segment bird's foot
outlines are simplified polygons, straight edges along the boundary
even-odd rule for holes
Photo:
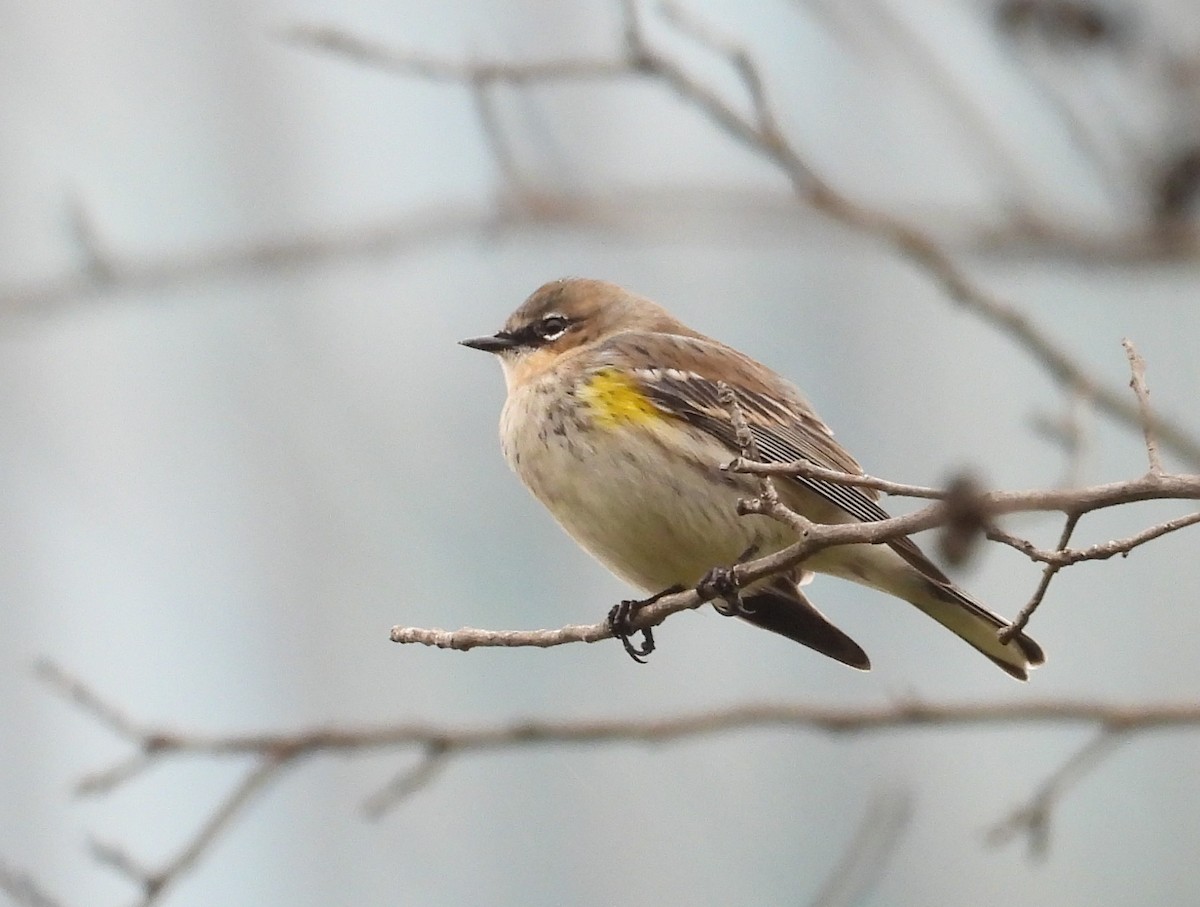
[[[632,627],[632,622],[638,610],[647,605],[651,604],[668,595],[683,591],[683,587],[676,585],[663,590],[646,599],[640,600],[624,600],[610,609],[607,618],[608,624],[614,636],[620,640],[625,650],[634,661],[644,665],[646,657],[656,649],[652,630],[649,626],[639,630]],[[638,632],[642,632],[643,641],[640,646],[633,644],[632,637]]]
[[[724,616],[736,616],[745,613],[745,608],[733,570],[727,567],[714,567],[709,570],[696,586],[696,590],[701,596],[711,599],[714,610]]]
[[[702,578],[696,587],[697,593],[706,598],[711,599],[714,609],[723,616],[744,616],[752,611],[745,603],[742,597],[738,578],[733,567],[713,567]],[[758,545],[751,545],[736,559],[735,566],[743,563],[754,556],[758,550]]]

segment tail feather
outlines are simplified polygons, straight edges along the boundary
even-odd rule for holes
[[[990,611],[952,583],[940,584],[926,580],[926,595],[910,597],[910,602],[975,648],[1012,676],[1023,681],[1028,679],[1028,670],[1045,663],[1044,651],[1033,639],[1023,633],[1018,633],[1007,643],[1001,643],[998,632],[1009,625],[1007,621]]]
[[[810,562],[812,568],[870,586],[905,600],[950,630],[1018,680],[1028,680],[1028,670],[1045,662],[1045,656],[1040,646],[1024,633],[1017,634],[1007,643],[1001,643],[997,634],[1009,624],[954,584],[907,538],[892,546],[857,545],[835,550],[835,555],[824,558],[821,564]]]
[[[742,597],[744,612],[740,615],[749,623],[784,636],[838,661],[861,670],[870,670],[870,662],[866,653],[856,642],[830,622],[799,590],[793,581],[785,577],[778,577],[767,586],[748,590]]]

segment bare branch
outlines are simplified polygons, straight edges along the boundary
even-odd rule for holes
[[[853,836],[844,849],[841,857],[827,877],[808,907],[845,907],[860,903],[864,895],[876,886],[888,860],[893,854],[912,815],[911,797],[905,795],[887,794],[874,797]]]
[[[75,788],[76,795],[84,796],[98,795],[107,793],[149,768],[155,758],[155,752],[144,749],[121,762],[115,764],[107,769],[89,774],[80,779]]]
[[[1027,835],[1031,855],[1044,858],[1049,848],[1049,825],[1054,809],[1068,791],[1091,771],[1121,743],[1127,739],[1127,734],[1103,727],[1089,742],[1051,774],[1038,788],[1027,802],[988,830],[987,840],[994,845],[1003,845],[1019,834]]]
[[[762,76],[747,49],[727,37],[717,34],[716,30],[676,3],[663,0],[659,6],[664,18],[682,33],[688,35],[698,43],[725,59],[738,75],[750,99],[753,117],[757,128],[763,134],[778,134],[777,121],[769,104]]]
[[[756,462],[761,459],[755,439],[733,389],[724,382],[718,382],[718,400],[725,409],[735,432],[735,436],[741,455],[739,462]],[[769,510],[773,511],[781,507],[777,490],[770,475],[759,472],[758,477],[759,504]],[[792,523],[790,511],[784,522]]]
[[[257,794],[261,793],[270,782],[276,779],[286,764],[282,757],[267,753],[244,777],[218,806],[186,845],[158,871],[144,880],[145,896],[140,907],[149,907],[160,899],[168,887],[193,868],[201,857]]]
[[[84,255],[84,266],[86,271],[97,284],[105,285],[110,284],[116,279],[116,268],[106,244],[103,240],[93,214],[78,195],[72,195],[69,200],[69,212],[73,233]]]
[[[1065,390],[1082,395],[1112,419],[1131,426],[1139,423],[1138,408],[1123,395],[1087,373],[1084,367],[1013,305],[978,286],[929,233],[889,213],[862,205],[823,180],[794,144],[776,127],[762,74],[749,52],[672,8],[667,20],[733,64],[752,99],[752,111],[748,116],[694,78],[689,72],[648,44],[635,0],[623,0],[625,54],[611,60],[567,59],[534,63],[457,62],[393,50],[329,27],[301,26],[288,32],[292,39],[413,77],[471,85],[481,81],[520,84],[549,81],[647,77],[664,84],[737,142],[775,166],[790,182],[798,200],[848,227],[880,240],[928,274],[954,302],[1008,336],[1036,360]],[[1161,419],[1157,423],[1159,440],[1193,465],[1200,467],[1200,442],[1177,422]]]
[[[401,644],[418,644],[431,647],[464,651],[479,647],[523,647],[548,648],[575,642],[593,643],[612,638],[612,633],[607,621],[590,625],[567,625],[554,630],[519,630],[497,631],[464,627],[453,631],[441,629],[394,626],[390,632],[390,641]],[[699,607],[704,602],[691,591],[667,596],[638,610],[636,617],[630,620],[640,629],[642,625],[653,626],[676,611]]]
[[[15,907],[63,907],[63,903],[50,895],[29,875],[11,868],[0,859],[0,891],[9,898]]]
[[[75,300],[114,290],[133,291],[151,290],[224,275],[282,271],[345,258],[397,253],[463,237],[465,231],[482,233],[499,217],[494,211],[482,212],[479,207],[445,204],[383,222],[367,224],[338,231],[320,231],[181,254],[144,259],[127,258],[108,250],[104,257],[104,275],[98,275],[94,261],[85,258],[84,268],[53,279],[0,291],[0,317],[6,320],[47,314]],[[519,221],[515,211],[504,215],[511,223]]]
[[[1131,372],[1130,386],[1134,393],[1137,401],[1139,418],[1142,427],[1151,473],[1160,475],[1164,472],[1158,447],[1155,424],[1149,400],[1149,392],[1145,378],[1146,363],[1136,349],[1132,341],[1127,338],[1121,342],[1129,361]]]
[[[866,475],[847,473],[818,466],[808,461],[795,461],[787,463],[762,463],[740,457],[721,467],[729,472],[769,476],[781,476],[819,479],[852,486],[871,488],[891,495],[936,500],[942,499],[947,495],[944,490],[928,487],[898,483]]]
[[[1036,196],[1030,181],[1028,164],[1009,147],[1013,144],[994,125],[983,104],[969,95],[959,76],[940,59],[937,47],[920,33],[905,16],[900,14],[885,0],[869,0],[856,4],[841,3],[836,0],[800,0],[797,5],[819,16],[855,54],[863,65],[877,69],[883,55],[877,47],[885,43],[937,96],[956,125],[973,139],[974,149],[985,162],[980,169],[990,176],[999,175],[1005,206],[1027,220],[1035,216],[1028,206],[1028,200]],[[878,37],[875,46],[862,39],[868,30]]]
[[[100,698],[81,680],[67,673],[54,663],[47,660],[41,660],[35,666],[35,674],[62,696],[70,701],[121,737],[140,740],[144,735],[142,730],[116,706]]]
[[[512,190],[519,198],[529,195],[529,189],[499,120],[488,84],[482,80],[470,83],[472,98],[476,107],[477,116],[490,151],[504,179]]]
[[[253,766],[216,807],[202,825],[186,842],[176,855],[156,869],[147,868],[122,849],[111,844],[93,843],[93,852],[97,859],[113,868],[141,889],[142,896],[137,907],[149,907],[160,902],[170,889],[192,870],[216,840],[233,822],[254,797],[279,775],[291,758],[282,756],[276,751],[262,751]]]
[[[656,744],[759,727],[787,727],[837,734],[859,734],[886,730],[1024,724],[1096,726],[1115,738],[1161,729],[1200,727],[1200,705],[1195,702],[1123,704],[1084,700],[936,703],[908,701],[872,706],[830,706],[807,703],[750,703],[658,718],[582,719],[577,717],[459,726],[422,722],[355,728],[317,728],[289,733],[234,735],[187,733],[128,722],[116,726],[104,717],[117,711],[83,683],[57,668],[41,669],[54,688],[107,726],[116,730],[133,745],[150,752],[155,760],[171,755],[243,757],[253,760],[252,766],[175,856],[156,869],[148,868],[118,847],[96,844],[97,856],[141,888],[141,907],[157,904],[168,890],[193,869],[252,799],[288,768],[313,755],[416,749],[420,760],[367,802],[367,811],[376,816],[423,788],[457,755],[538,746],[642,742]],[[882,864],[894,833],[888,832],[871,849],[863,845],[861,859]],[[26,890],[25,881],[0,865],[0,890]],[[18,903],[35,907],[58,907],[52,900],[38,900],[30,895]],[[1061,796],[1066,784],[1056,780],[1043,798]]]
[[[387,786],[374,794],[363,804],[364,811],[369,818],[377,819],[419,790],[432,782],[449,763],[450,754],[446,747],[439,744],[430,744],[419,762],[408,770],[400,773],[389,782]]]
[[[746,512],[762,513],[783,520],[797,532],[798,541],[790,547],[732,567],[735,582],[740,586],[789,570],[822,549],[851,544],[879,544],[943,525],[949,515],[940,501],[907,515],[867,523],[817,524],[779,505],[773,508],[747,501]],[[994,516],[1015,512],[1054,511],[1081,515],[1100,509],[1140,501],[1159,499],[1200,500],[1200,475],[1149,474],[1135,479],[1076,489],[1053,489],[1023,492],[980,492],[979,508]],[[465,628],[454,631],[396,626],[390,631],[393,642],[462,650],[480,647],[548,647],[577,642],[595,642],[612,637],[607,621],[589,625],[568,625],[555,630],[499,631]],[[709,599],[695,589],[665,596],[639,609],[632,621],[634,629],[656,626],[675,612],[696,608]],[[1193,523],[1189,516],[1158,532],[1158,536]],[[1011,536],[991,530],[988,535],[999,541],[1012,540]],[[1038,549],[1018,540],[1017,549],[1027,553]],[[1039,552],[1045,556],[1034,558],[1050,564],[1056,555]],[[1102,550],[1082,559],[1100,559]],[[1127,550],[1150,539],[1135,540]]]
[[[657,718],[587,719],[578,718],[522,720],[471,726],[460,726],[421,721],[352,728],[319,727],[287,733],[207,734],[147,726],[147,733],[162,741],[157,757],[186,755],[257,756],[280,766],[322,752],[349,754],[387,749],[417,748],[426,754],[476,752],[550,744],[590,744],[616,741],[659,743],[761,727],[791,727],[833,733],[868,733],[906,728],[955,727],[1019,724],[1092,726],[1124,731],[1146,731],[1200,726],[1200,702],[1119,704],[1100,700],[1060,699],[1035,701],[934,703],[908,700],[869,706],[831,706],[809,703],[747,703]]]
[[[1051,581],[1065,564],[1061,563],[1047,563],[1038,586],[1028,602],[1021,610],[1011,625],[1000,632],[998,637],[1002,643],[1007,644],[1019,633],[1024,630],[1033,614],[1043,601]],[[1082,515],[1081,513],[1069,513],[1067,517],[1057,547],[1059,552],[1064,551]]]
[[[278,34],[288,42],[333,53],[363,64],[401,75],[432,81],[459,83],[506,83],[511,84],[582,79],[611,79],[628,74],[628,64],[621,60],[564,58],[560,60],[529,63],[456,62],[436,56],[401,50],[389,45],[358,36],[332,25],[302,24],[282,29]]]
[[[1027,540],[1016,537],[997,529],[990,530],[988,534],[989,539],[1009,545],[1025,554],[1032,560],[1059,567],[1067,566],[1084,561],[1105,560],[1117,555],[1125,556],[1138,547],[1172,532],[1200,523],[1200,511],[1157,524],[1131,536],[1079,549],[1064,548],[1052,550],[1038,548]]]

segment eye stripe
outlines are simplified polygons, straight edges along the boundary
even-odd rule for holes
[[[572,328],[574,321],[569,317],[555,313],[551,313],[533,322],[524,325],[514,330],[503,332],[520,346],[535,349],[559,339]]]

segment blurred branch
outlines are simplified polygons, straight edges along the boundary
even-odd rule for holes
[[[27,874],[13,869],[0,860],[0,891],[17,907],[63,907],[63,903],[46,893],[38,883]]]
[[[1031,419],[1034,430],[1063,449],[1065,459],[1063,471],[1059,484],[1065,487],[1075,486],[1083,480],[1085,458],[1087,451],[1089,435],[1082,411],[1086,409],[1086,402],[1078,394],[1068,393],[1064,401],[1063,412],[1054,416],[1044,412],[1035,414]]]
[[[1037,218],[1027,200],[1036,197],[1027,164],[1012,149],[1002,132],[994,126],[992,113],[968,93],[962,79],[940,58],[937,46],[928,40],[902,15],[896,12],[887,0],[865,0],[852,4],[831,0],[798,0],[798,6],[820,17],[843,44],[849,47],[863,66],[873,69],[880,78],[881,63],[890,55],[913,72],[938,98],[954,121],[971,142],[973,149],[984,161],[981,170],[996,178],[1004,194],[1005,208],[1019,213],[1019,220],[1031,221]]]
[[[870,804],[854,835],[843,849],[842,856],[830,872],[808,907],[848,907],[861,903],[865,894],[873,889],[878,882],[888,860],[893,854],[912,815],[912,804],[910,796],[882,794],[875,797]]]
[[[291,40],[411,77],[462,84],[474,90],[494,82],[524,84],[589,79],[647,78],[669,88],[731,138],[772,165],[789,180],[797,200],[852,229],[883,242],[926,273],[953,301],[1017,343],[1067,392],[1080,395],[1117,422],[1132,426],[1139,425],[1138,405],[1087,372],[1079,362],[1015,306],[977,284],[930,232],[883,210],[860,203],[825,181],[793,142],[781,131],[759,67],[749,52],[677,6],[671,5],[664,21],[726,61],[737,76],[750,103],[748,113],[701,82],[670,57],[658,51],[646,36],[637,0],[622,0],[624,46],[620,55],[608,60],[568,58],[537,63],[449,61],[382,46],[329,26],[299,26],[286,32]],[[1162,444],[1191,464],[1200,468],[1200,442],[1179,423],[1159,416],[1154,426]]]
[[[468,238],[493,239],[500,231],[552,225],[652,239],[664,237],[722,244],[722,249],[744,244],[789,246],[811,225],[807,211],[761,190],[706,185],[610,187],[603,192],[550,191],[532,184],[520,169],[495,115],[494,101],[484,89],[472,87],[482,129],[510,192],[496,203],[458,203],[449,201],[387,220],[236,243],[202,250],[149,256],[118,252],[103,240],[98,217],[74,198],[68,200],[73,231],[81,254],[80,265],[55,276],[0,288],[0,323],[47,316],[69,305],[104,294],[165,289],[228,276],[284,273],[364,257],[401,255]],[[955,211],[928,213],[937,226],[930,228],[944,247],[993,254],[1008,251],[1024,254],[1031,248],[1072,261],[1136,264],[1193,258],[1200,250],[1176,233],[1168,249],[1151,236],[1058,229],[1030,221],[983,227]],[[734,218],[747,227],[731,237],[727,225]]]
[[[330,52],[388,72],[429,81],[472,84],[506,83],[515,84],[564,80],[593,79],[610,79],[627,74],[627,63],[617,59],[598,58],[592,59],[568,57],[531,63],[504,63],[484,61],[455,61],[434,55],[399,48],[352,33],[333,25],[308,23],[290,26],[279,30],[278,34],[284,41]]]
[[[1113,209],[1120,212],[1135,209],[1137,201],[1130,176],[1130,163],[1134,156],[1128,136],[1117,135],[1115,117],[1120,111],[1108,110],[1107,129],[1103,132],[1093,127],[1084,111],[1093,114],[1101,105],[1100,97],[1090,96],[1083,102],[1071,99],[1056,82],[1044,50],[1053,46],[1060,52],[1072,44],[1086,46],[1085,28],[1070,28],[1073,18],[1067,8],[1078,7],[1081,14],[1086,4],[1039,0],[1018,0],[998,4],[996,22],[1002,48],[1006,49],[1030,85],[1064,128],[1065,135],[1081,161],[1090,166]],[[1126,31],[1113,20],[1109,20],[1107,34],[1114,38]],[[1081,26],[1085,16],[1073,20]],[[1029,41],[1030,37],[1039,37],[1041,41]],[[1097,18],[1094,23],[1099,27],[1101,20]]]
[[[139,888],[141,894],[137,907],[149,907],[160,902],[172,887],[191,870],[218,837],[235,821],[246,806],[294,760],[290,750],[285,746],[277,749],[268,747],[254,751],[254,765],[213,810],[201,826],[183,846],[160,866],[152,869],[142,864],[122,848],[107,843],[93,842],[92,851],[96,859],[118,872]],[[180,751],[176,735],[145,728],[125,715],[117,706],[104,700],[83,682],[50,663],[42,662],[37,667],[38,675],[60,693],[120,737],[134,744],[138,750],[130,757],[106,769],[89,774],[78,782],[76,792],[82,795],[107,793],[149,769],[167,754]]]
[[[47,683],[134,747],[144,759],[138,773],[121,773],[120,784],[169,757],[244,757],[252,766],[178,852],[159,869],[148,869],[119,847],[96,845],[96,855],[140,887],[142,907],[155,904],[197,865],[253,798],[288,768],[317,754],[342,755],[387,751],[417,750],[419,761],[363,805],[375,817],[424,789],[457,757],[467,754],[556,745],[659,744],[756,728],[789,728],[855,736],[889,731],[1027,724],[1094,727],[1115,742],[1160,729],[1200,727],[1200,704],[1193,702],[1126,705],[1092,700],[1061,700],[977,703],[903,701],[875,706],[827,706],[809,703],[750,703],[658,718],[606,719],[540,719],[461,726],[419,721],[358,728],[318,728],[287,733],[203,734],[141,724],[125,715],[76,678],[52,664],[42,664],[38,672]],[[1083,767],[1076,755],[1044,784],[1034,799],[1045,816],[1067,787],[1062,777],[1095,767],[1099,754],[1091,754]],[[871,846],[852,846],[847,857],[881,864],[894,831]],[[36,891],[25,880],[0,866],[0,890]],[[94,779],[115,777],[112,768],[95,772],[81,780],[79,790],[108,790],[112,785],[97,785]],[[17,903],[37,907],[55,907],[55,901],[30,895]],[[866,864],[847,872],[847,880],[866,871]]]
[[[72,208],[85,259],[83,268],[50,280],[0,290],[0,318],[7,320],[44,316],[76,300],[105,292],[150,290],[233,274],[251,274],[309,267],[315,263],[409,250],[463,237],[465,231],[482,230],[489,218],[475,207],[436,206],[393,221],[230,246],[186,254],[169,254],[158,258],[121,256],[102,242],[96,220],[74,203]]]
[[[1048,852],[1050,824],[1054,809],[1067,793],[1126,739],[1126,733],[1119,729],[1102,727],[1096,735],[1045,779],[1025,804],[1014,810],[1008,817],[992,826],[987,833],[988,842],[997,845],[1006,844],[1018,835],[1026,836],[1031,854],[1044,858]]]
[[[265,752],[258,755],[254,765],[213,810],[201,826],[175,855],[155,869],[146,868],[120,847],[108,843],[92,842],[92,853],[96,859],[117,871],[141,889],[142,895],[136,907],[149,907],[160,902],[172,887],[193,868],[215,841],[240,815],[249,802],[280,774],[286,760],[275,753]]]

